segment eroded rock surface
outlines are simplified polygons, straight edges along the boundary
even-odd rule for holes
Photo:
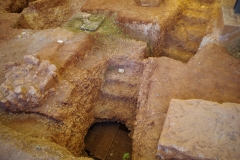
[[[240,148],[239,136],[240,128],[239,129],[240,123],[240,104],[232,103],[225,103],[221,104],[213,102],[201,100],[180,100],[175,99],[171,100],[159,142],[158,147],[157,155],[164,159],[169,159],[173,158],[182,159],[227,159],[232,160],[240,158],[240,153],[238,152]]]
[[[34,138],[29,136],[25,134],[22,134],[16,131],[5,126],[0,123],[0,132],[1,136],[0,141],[0,151],[1,159],[21,160],[30,159],[56,159],[77,160],[92,160],[91,158],[83,157],[74,157],[67,149],[47,140]]]

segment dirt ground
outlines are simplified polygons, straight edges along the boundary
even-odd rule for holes
[[[90,159],[84,149],[84,139],[91,125],[98,122],[117,122],[125,124],[130,131],[129,135],[133,143],[131,159],[138,160],[147,160],[160,159],[156,156],[157,146],[169,102],[173,97],[182,99],[197,98],[220,102],[234,102],[239,103],[239,83],[237,79],[240,55],[239,34],[233,35],[227,40],[221,42],[218,38],[221,33],[218,23],[221,12],[221,5],[230,5],[234,3],[225,1],[174,0],[162,1],[159,7],[141,7],[133,0],[116,1],[112,0],[67,0],[63,1],[59,0],[0,0],[0,81],[1,85],[0,96],[0,136],[1,146],[0,159]],[[96,32],[82,31],[77,27],[69,25],[69,19],[78,12],[85,12],[95,15],[103,15],[107,17]],[[25,71],[26,77],[18,76]],[[26,55],[30,55],[31,58],[26,60]],[[231,68],[227,68],[225,63],[229,64]],[[215,46],[208,44],[214,42]],[[198,50],[201,44],[202,50]]]

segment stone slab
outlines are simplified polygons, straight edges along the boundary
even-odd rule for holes
[[[106,18],[103,16],[98,15],[94,15],[87,13],[81,12],[77,12],[77,13],[73,15],[65,25],[66,26],[71,28],[76,29],[87,31],[92,31],[92,32],[97,30],[104,20]]]
[[[140,3],[141,6],[146,7],[158,7],[160,4],[161,0],[140,0],[136,2]]]
[[[240,139],[239,135],[240,131],[240,104],[232,103],[225,103],[221,104],[214,102],[202,100],[182,100],[174,99],[171,100],[159,142],[157,154],[163,159],[169,159],[173,158],[182,159],[225,159],[232,160],[240,158]]]

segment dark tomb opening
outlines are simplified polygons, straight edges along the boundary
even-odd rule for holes
[[[240,0],[236,0],[236,2],[234,6],[234,12],[236,13],[240,13]]]
[[[104,122],[100,123],[96,123],[90,127],[84,141],[85,145],[85,149],[86,153],[88,153],[89,157],[90,157],[96,160],[129,160],[131,159],[132,149],[132,143],[131,139],[128,135],[130,131],[128,129],[125,125],[120,123],[114,122]]]

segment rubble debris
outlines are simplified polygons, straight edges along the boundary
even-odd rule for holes
[[[1,85],[0,91],[3,96],[1,99],[2,102],[7,103],[7,102],[11,104],[11,110],[15,111],[20,110],[24,110],[24,108],[30,108],[38,106],[43,102],[45,96],[46,96],[45,92],[54,87],[55,82],[54,79],[57,75],[57,69],[55,65],[46,60],[41,61],[32,55],[24,56],[25,63],[17,66],[15,62],[12,62],[5,64],[5,68],[7,68],[5,75],[6,80]],[[10,67],[14,65],[16,67]]]

